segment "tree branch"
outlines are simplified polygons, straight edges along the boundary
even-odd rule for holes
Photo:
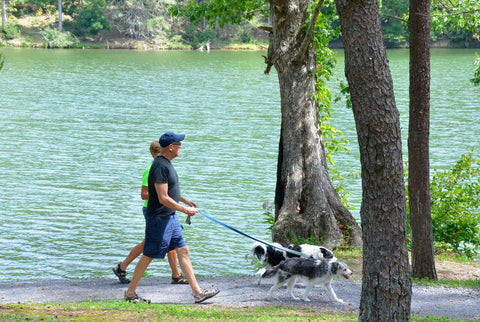
[[[480,12],[480,9],[475,9],[473,10],[465,11],[453,13],[453,12],[448,14],[447,16],[451,16],[460,15],[471,13]]]
[[[307,50],[309,45],[311,44],[313,37],[313,32],[315,27],[316,21],[320,13],[324,0],[319,0],[319,1],[316,6],[313,14],[310,20],[307,32],[303,41],[301,45],[299,53],[296,59],[296,61],[302,61]]]
[[[393,19],[406,23],[408,23],[408,21],[399,17],[388,15],[382,15],[382,17],[390,18]]]

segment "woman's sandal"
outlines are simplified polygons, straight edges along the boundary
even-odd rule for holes
[[[171,285],[172,284],[189,284],[188,280],[185,276],[181,275],[178,277],[172,277]]]
[[[128,296],[125,291],[124,297],[125,301],[131,302],[135,304],[140,303],[145,303],[149,304],[152,302],[148,299],[146,299],[142,298],[135,293],[135,295],[133,296]]]
[[[117,266],[112,269],[114,273],[118,278],[119,280],[122,284],[126,284],[130,283],[130,279],[126,278],[126,271],[122,270],[120,266],[121,264],[120,262]]]

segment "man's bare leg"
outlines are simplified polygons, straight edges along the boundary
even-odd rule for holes
[[[143,253],[144,243],[145,245],[145,238],[142,242],[133,247],[128,255],[120,265],[120,269],[124,271],[126,271],[126,270],[130,263]]]
[[[125,294],[130,297],[136,296],[135,295],[137,286],[141,278],[145,272],[148,266],[151,262],[153,258],[143,255],[138,262],[135,268],[134,274],[128,289]]]
[[[196,295],[200,294],[203,291],[199,285],[194,274],[193,266],[192,265],[189,256],[188,246],[183,246],[185,247],[177,248],[176,250],[178,257],[179,263],[183,273],[188,280],[192,290],[193,294]],[[133,284],[133,279],[132,282]]]

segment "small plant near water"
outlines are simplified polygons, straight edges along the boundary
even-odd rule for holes
[[[463,253],[469,257],[473,257],[480,247],[480,160],[476,160],[473,156],[473,148],[472,152],[464,155],[461,158],[450,170],[441,171],[435,171],[431,184],[432,218],[434,241],[438,243],[448,243],[456,252]]]

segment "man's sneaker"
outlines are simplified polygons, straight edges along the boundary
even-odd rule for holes
[[[120,267],[120,262],[116,267],[112,268],[112,269],[114,273],[118,278],[121,284],[126,284],[130,283],[130,279],[126,278],[126,271],[122,270]]]
[[[201,294],[195,295],[194,294],[195,303],[201,303],[206,300],[216,295],[220,292],[218,289],[212,289],[208,290],[204,289]]]

